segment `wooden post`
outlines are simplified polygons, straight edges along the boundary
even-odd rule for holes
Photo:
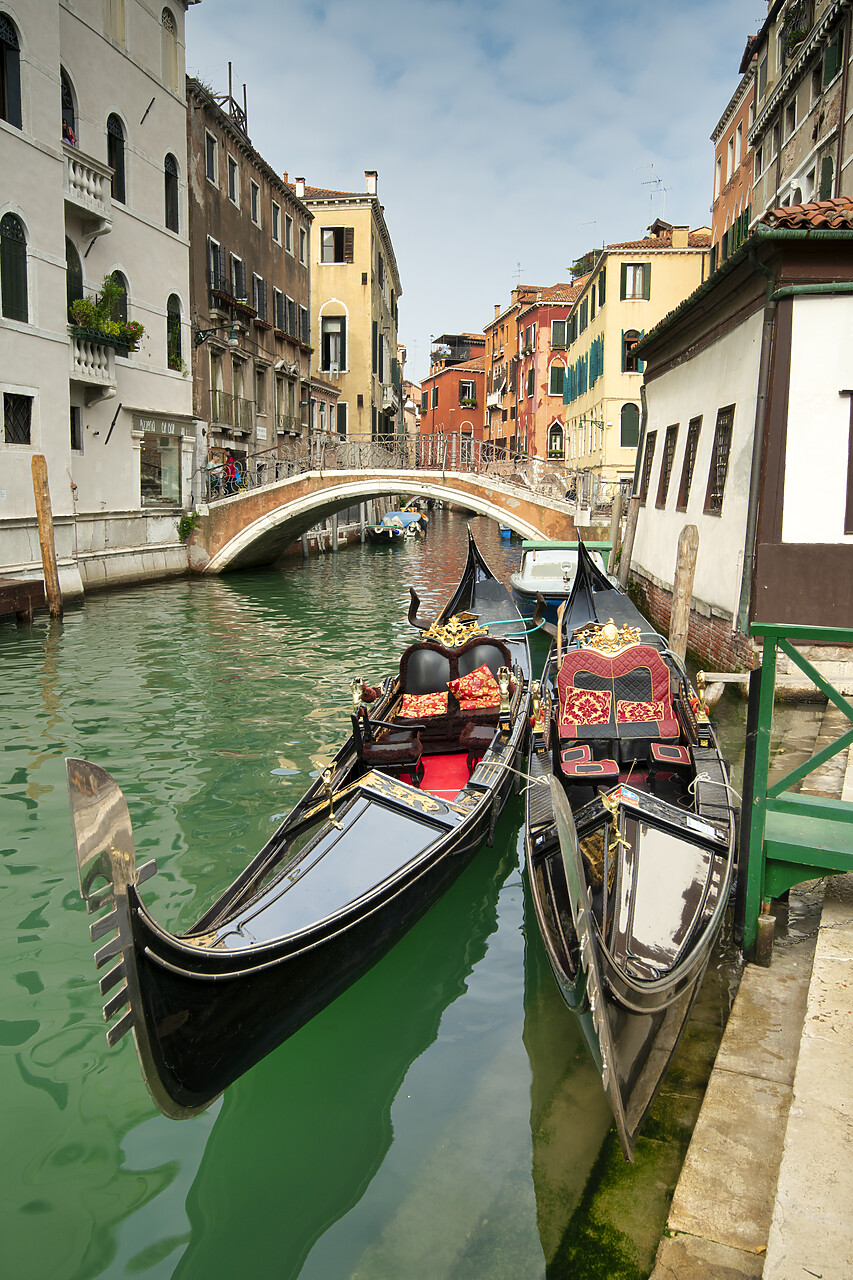
[[[613,573],[619,546],[619,541],[621,532],[622,496],[621,490],[617,490],[613,500],[610,533],[610,539],[611,547],[607,564],[608,572]]]
[[[46,459],[43,455],[34,454],[31,461],[32,476],[46,594],[50,615],[55,618],[61,617],[63,610],[56,558],[52,513],[48,482]]]
[[[639,511],[639,497],[632,497],[629,501],[622,555],[620,561],[618,573],[618,582],[623,589],[627,588],[632,553]]]
[[[684,661],[686,654],[690,610],[699,541],[698,528],[694,525],[685,525],[679,536],[668,647]]]

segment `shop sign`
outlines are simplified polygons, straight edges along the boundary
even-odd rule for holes
[[[157,415],[132,414],[132,431],[161,435],[172,435],[186,437],[195,437],[196,431],[196,426],[194,421],[179,420]]]

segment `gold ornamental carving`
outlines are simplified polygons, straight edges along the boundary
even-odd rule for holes
[[[605,656],[612,657],[631,647],[641,643],[641,633],[639,629],[627,626],[617,627],[611,617],[606,624],[589,626],[578,632],[576,638],[581,648],[593,650]]]
[[[479,624],[475,617],[469,614],[453,616],[445,622],[435,621],[429,629],[424,634],[423,638],[436,640],[447,648],[453,648],[458,647],[477,636],[488,634],[488,628]]]

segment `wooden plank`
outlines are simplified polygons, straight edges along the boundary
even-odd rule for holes
[[[14,614],[22,618],[30,618],[34,610],[44,608],[46,603],[44,582],[39,580],[0,579],[0,616]]]

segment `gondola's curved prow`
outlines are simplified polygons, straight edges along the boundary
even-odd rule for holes
[[[118,962],[100,979],[99,988],[103,996],[117,987],[102,1009],[107,1024],[119,1014],[118,1020],[107,1027],[106,1039],[111,1048],[132,1029],[144,1081],[156,1105],[168,1118],[185,1119],[206,1109],[214,1099],[207,1096],[197,1105],[181,1105],[163,1087],[142,1011],[142,996],[135,954],[134,913],[144,912],[136,887],[157,872],[153,859],[137,868],[130,815],[123,793],[113,778],[99,766],[78,758],[67,758],[66,764],[80,891],[90,914],[108,905],[112,907],[89,926],[92,941],[113,934],[95,953],[96,968],[101,968],[115,958]]]

